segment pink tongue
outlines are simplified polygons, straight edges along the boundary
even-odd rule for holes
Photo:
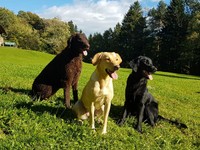
[[[111,77],[116,80],[117,78],[118,80],[118,76],[116,72],[112,72],[114,73],[111,73]]]
[[[84,56],[88,56],[86,55],[88,54],[86,50],[84,50],[83,53]]]
[[[149,80],[153,80],[153,77],[150,73],[148,76]]]

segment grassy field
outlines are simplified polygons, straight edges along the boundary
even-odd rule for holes
[[[118,71],[119,79],[114,81],[114,85],[115,95],[113,100],[108,123],[108,133],[105,135],[101,135],[102,125],[96,124],[97,132],[94,133],[90,128],[86,120],[82,126],[77,122],[71,110],[66,110],[62,102],[63,96],[63,91],[59,90],[53,97],[46,101],[40,101],[33,102],[28,95],[30,91],[33,80],[43,68],[54,56],[44,53],[13,48],[0,47],[0,150],[9,149],[27,149],[25,150],[34,149],[38,150],[55,149],[109,149],[118,150],[123,149],[132,150],[136,149],[141,150],[192,150],[200,149],[200,77],[158,71],[154,76],[154,81],[149,81],[148,86],[149,90],[159,102],[160,114],[172,120],[177,120],[188,125],[188,129],[179,129],[175,126],[163,121],[160,122],[153,128],[143,123],[143,135],[136,132],[132,127],[137,121],[133,118],[129,118],[123,126],[119,127],[116,122],[120,117],[122,112],[124,101],[124,95],[126,80],[131,70],[122,68]],[[95,68],[90,64],[83,63],[83,69],[79,83],[79,97],[84,86]]]

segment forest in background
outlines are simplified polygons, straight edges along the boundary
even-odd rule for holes
[[[145,12],[138,1],[134,2],[127,11],[122,22],[115,25],[114,30],[110,28],[103,33],[96,33],[88,37],[91,46],[89,54],[85,60],[83,61],[90,62],[90,59],[95,53],[103,51],[114,51],[119,53],[123,60],[122,67],[128,67],[128,62],[139,55],[144,55],[150,57],[159,70],[171,72],[200,75],[200,0],[171,0],[169,6],[161,0],[156,7]],[[37,15],[30,12],[19,11],[17,15],[5,8],[0,8],[0,24],[5,29],[7,34],[3,35],[5,40],[13,41],[17,43],[18,47],[25,49],[29,49],[43,51],[54,54],[58,53],[66,46],[66,42],[69,36],[75,32],[78,32],[78,27],[72,23],[74,21],[64,22],[58,18],[48,19],[41,18]]]

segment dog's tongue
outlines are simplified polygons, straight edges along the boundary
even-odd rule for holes
[[[111,77],[116,80],[117,78],[118,80],[118,76],[116,72],[112,72],[114,73],[111,73]]]
[[[153,80],[153,77],[150,73],[148,76],[149,80]]]
[[[84,50],[83,53],[84,56],[88,56],[86,55],[88,54],[86,50]]]

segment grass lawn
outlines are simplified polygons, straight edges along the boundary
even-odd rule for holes
[[[200,149],[200,77],[158,71],[154,76],[154,80],[148,82],[148,86],[149,90],[159,102],[159,107],[161,115],[172,120],[177,120],[188,125],[188,129],[179,129],[175,126],[163,121],[160,122],[153,128],[143,123],[143,134],[140,134],[131,127],[136,124],[135,118],[129,118],[123,126],[119,127],[116,122],[122,114],[124,101],[124,93],[126,84],[126,80],[131,70],[122,68],[118,71],[119,79],[114,81],[114,89],[115,95],[112,104],[111,111],[109,117],[107,135],[101,135],[102,125],[96,123],[97,133],[91,130],[87,120],[82,126],[77,122],[71,110],[66,110],[62,102],[63,98],[63,91],[59,90],[53,97],[46,101],[32,101],[28,94],[30,92],[32,83],[34,79],[44,67],[54,56],[49,54],[38,52],[13,48],[0,47],[0,150],[9,149],[27,149],[25,150],[34,149],[38,150],[55,149],[109,149],[118,150],[123,149],[132,150],[136,149],[140,150],[169,150],[173,149],[184,150],[193,150]],[[88,80],[95,67],[90,64],[84,63],[83,68],[79,82],[79,97],[84,86]]]

